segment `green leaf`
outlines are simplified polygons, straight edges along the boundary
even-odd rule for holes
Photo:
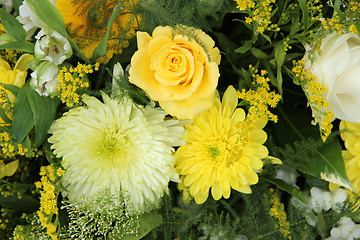
[[[262,177],[261,178],[275,185],[280,189],[287,192],[292,195],[299,199],[303,202],[306,203],[306,200],[304,196],[300,190],[293,186],[289,184],[282,180],[278,179]]]
[[[140,223],[140,227],[138,236],[131,235],[127,235],[121,238],[121,240],[138,240],[142,238],[148,234],[151,230],[158,226],[162,224],[162,217],[160,214],[156,213],[143,213],[139,218]]]
[[[55,117],[57,107],[60,102],[58,98],[54,98],[41,96],[34,90],[28,85],[26,89],[28,100],[33,114],[35,127],[35,141],[34,146],[35,148],[41,145],[44,140],[53,121]]]
[[[261,33],[261,37],[262,35],[271,45],[272,42],[270,37],[265,34]]]
[[[28,0],[26,1],[29,6],[36,14],[47,26],[60,33],[61,35],[66,36],[68,35],[66,30],[64,21],[62,16],[60,13],[53,5],[49,0]]]
[[[283,94],[282,85],[283,82],[282,77],[281,65],[277,65],[277,76],[276,78],[277,82],[276,82],[277,84],[276,85],[280,94],[282,95]]]
[[[16,42],[12,42],[1,44],[0,45],[0,49],[21,50],[19,51],[21,51],[29,53],[33,53],[34,51],[34,44],[31,43],[27,41],[14,41]]]
[[[14,142],[17,143],[21,143],[30,131],[34,126],[34,119],[33,115],[28,98],[26,88],[30,87],[28,82],[19,90],[15,104],[14,108],[12,128],[11,130],[12,134],[15,138]]]
[[[285,162],[289,161],[293,167],[297,168],[300,171],[314,177],[321,179],[352,189],[351,184],[347,176],[339,142],[335,137],[329,137],[325,144],[320,137],[318,127],[311,124],[311,117],[305,112],[298,108],[296,102],[303,102],[307,101],[303,97],[297,101],[294,94],[291,99],[284,95],[284,103],[277,108],[279,111],[278,115],[279,120],[274,129],[279,145],[288,148],[286,149],[293,147],[294,151],[287,159],[281,159]],[[299,88],[297,92],[301,91],[300,86]],[[291,144],[291,146],[286,146],[287,144]],[[290,100],[294,100],[291,104]]]
[[[123,8],[123,7],[120,1],[114,8],[111,16],[107,25],[107,31],[105,35],[99,44],[95,49],[92,54],[92,61],[94,61],[98,58],[104,55],[106,51],[108,39],[113,23],[115,20],[118,14]]]
[[[4,88],[8,90],[16,97],[20,89],[18,86],[10,84],[0,83],[0,84],[4,86]]]
[[[4,9],[0,9],[0,14],[1,22],[6,32],[13,38],[20,41],[25,40],[26,36],[26,32],[22,25],[19,22],[13,15],[9,13],[5,10]]]
[[[236,49],[235,50],[236,53],[240,53],[242,54],[246,52],[251,49],[253,42],[252,40],[249,40],[245,41],[244,45]]]
[[[256,57],[260,59],[265,59],[269,57],[268,55],[261,50],[257,48],[254,48],[254,47],[250,49],[251,53]]]
[[[37,210],[38,210],[40,205],[38,201],[32,197],[27,195],[25,195],[20,199],[16,196],[7,196],[9,197],[0,196],[0,205],[4,207],[10,208],[18,211],[28,213],[32,213]]]
[[[299,21],[300,17],[299,14],[296,14],[292,19],[291,30],[290,28],[290,33],[289,35],[291,36],[297,33],[299,26]]]
[[[302,11],[302,22],[304,26],[304,29],[307,29],[309,25],[309,12],[307,6],[307,1],[305,0],[298,0],[299,2],[300,7]]]

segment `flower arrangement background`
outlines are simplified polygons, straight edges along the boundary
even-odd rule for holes
[[[54,0],[1,0],[0,57],[0,146],[0,239],[275,239],[360,239],[359,197],[359,106],[360,5],[357,1],[283,0]]]

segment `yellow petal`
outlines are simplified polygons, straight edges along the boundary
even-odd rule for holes
[[[27,54],[23,54],[18,60],[14,68],[14,70],[18,70],[26,72],[28,69],[28,64],[27,66],[28,62],[29,62],[33,59],[33,55]]]
[[[11,176],[15,173],[18,168],[19,164],[19,160],[16,160],[12,162],[7,164],[4,166],[0,168],[0,178],[2,178],[6,176]]]
[[[230,108],[231,113],[234,111],[237,106],[238,102],[238,99],[236,95],[236,91],[234,87],[230,85],[225,92],[223,96],[222,103],[222,110],[225,111],[226,106],[229,106]]]

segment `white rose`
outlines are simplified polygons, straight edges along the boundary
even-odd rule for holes
[[[329,110],[334,112],[334,117],[343,120],[360,123],[360,37],[355,34],[347,34],[339,35],[335,32],[325,35],[321,43],[321,54],[315,54],[313,57],[313,63],[309,61],[307,52],[304,57],[305,63],[305,70],[309,70],[317,79],[322,85],[327,87],[327,91],[324,96],[329,103]]]
[[[52,63],[47,61],[42,61],[38,66],[35,70],[35,71],[31,73],[31,77],[32,77],[30,84],[32,88],[36,91],[42,96],[55,95],[58,93],[57,86],[59,83],[58,79],[59,71],[57,66]]]

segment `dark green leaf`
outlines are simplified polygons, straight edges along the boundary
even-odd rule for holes
[[[242,54],[246,52],[251,49],[253,43],[252,40],[249,40],[245,41],[244,45],[236,49],[235,50],[236,53],[240,53]]]
[[[19,51],[21,51],[29,53],[33,53],[34,51],[34,44],[31,43],[27,41],[14,41],[16,42],[11,42],[2,44],[0,45],[0,49],[21,50]]]
[[[26,32],[22,25],[19,22],[13,15],[9,13],[5,10],[4,9],[0,9],[0,14],[1,22],[5,30],[10,36],[16,40],[20,41],[25,40],[26,36]]]
[[[104,55],[106,51],[108,39],[113,23],[115,20],[118,14],[123,8],[123,7],[120,1],[114,8],[111,16],[107,25],[107,31],[105,35],[99,44],[95,49],[92,54],[92,61],[94,61],[98,58]]]
[[[268,55],[261,50],[257,48],[254,48],[254,47],[250,49],[251,53],[256,57],[260,59],[265,59],[269,57]]]
[[[5,207],[9,208],[22,212],[28,213],[32,213],[37,210],[39,209],[39,202],[31,196],[25,195],[20,199],[16,196],[10,196],[6,197],[0,196],[0,205]]]
[[[48,131],[55,117],[56,109],[60,102],[58,98],[54,98],[41,96],[34,90],[29,86],[26,89],[29,103],[34,116],[35,130],[35,141],[34,146],[35,148],[41,145],[41,144],[45,138]]]
[[[30,87],[28,82],[19,90],[15,104],[14,109],[12,128],[11,131],[15,138],[14,142],[17,143],[21,143],[24,139],[25,137],[34,126],[34,119],[30,104],[28,100],[26,88]]]
[[[306,203],[306,200],[301,191],[297,188],[289,184],[282,180],[278,179],[261,177],[263,179],[275,185],[282,190],[285,191],[299,199],[303,202]]]

